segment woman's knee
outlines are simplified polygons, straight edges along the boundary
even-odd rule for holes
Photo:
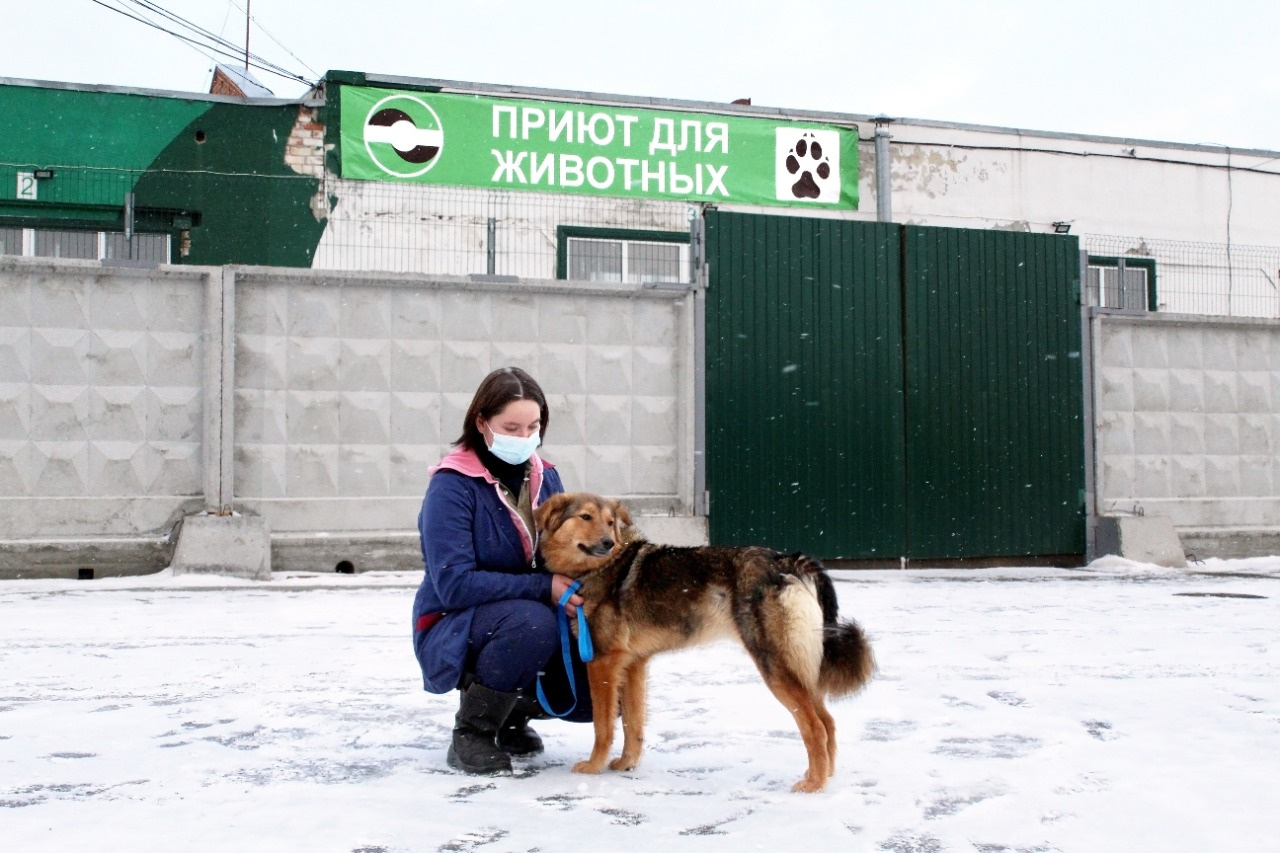
[[[529,684],[558,646],[556,619],[549,606],[532,601],[509,601],[479,606],[472,626],[469,667],[483,683],[495,689],[512,689]]]

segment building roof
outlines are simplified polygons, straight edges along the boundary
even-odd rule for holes
[[[267,98],[274,97],[274,93],[257,81],[247,69],[242,69],[219,63],[215,67],[210,86],[210,94],[228,95],[251,98]]]

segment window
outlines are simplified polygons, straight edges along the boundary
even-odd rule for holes
[[[0,227],[0,254],[97,260],[101,259],[122,260],[128,259],[156,263],[168,263],[170,259],[170,239],[168,234],[134,233],[132,251],[122,233],[56,229],[27,229],[15,227]]]
[[[687,233],[638,231],[562,226],[558,231],[558,278],[585,281],[639,283],[682,283],[690,281],[689,238]]]
[[[1106,308],[1139,311],[1155,310],[1156,301],[1155,260],[1150,258],[1121,258],[1089,257],[1086,284],[1087,303]]]
[[[35,239],[33,255],[40,257],[86,259],[95,260],[99,258],[98,245],[98,232],[47,230],[39,229],[34,232]]]
[[[129,259],[138,261],[158,263],[169,263],[169,236],[162,234],[134,234],[131,257],[129,244],[122,233],[105,233],[104,238],[104,253],[102,257],[108,259]]]
[[[0,255],[19,255],[23,254],[23,229],[17,228],[10,228],[0,227]]]

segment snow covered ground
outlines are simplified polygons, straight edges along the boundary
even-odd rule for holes
[[[863,695],[834,704],[841,750],[836,775],[821,795],[791,794],[806,760],[791,717],[766,691],[744,653],[729,644],[658,659],[652,668],[648,749],[636,772],[585,777],[568,770],[589,751],[591,728],[552,720],[538,724],[548,751],[505,778],[467,778],[443,762],[457,698],[422,693],[407,633],[416,574],[282,575],[269,583],[169,576],[72,581],[0,581],[0,835],[7,850],[248,851],[792,851],[1266,851],[1280,849],[1280,809],[1274,804],[1280,752],[1280,559],[1204,563],[1180,572],[1110,559],[1083,569],[835,572],[843,613],[860,620],[873,639],[881,671]]]

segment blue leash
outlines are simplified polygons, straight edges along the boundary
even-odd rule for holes
[[[543,690],[541,673],[537,678],[536,693],[541,707],[549,714],[556,717],[564,717],[571,713],[576,707],[578,699],[572,661],[569,625],[565,607],[571,597],[581,586],[581,581],[574,581],[563,594],[558,602],[557,619],[559,627],[564,667],[573,701],[569,708],[562,712],[553,710]],[[590,662],[595,655],[583,607],[577,607],[578,629],[578,646],[579,656],[583,662]]]

